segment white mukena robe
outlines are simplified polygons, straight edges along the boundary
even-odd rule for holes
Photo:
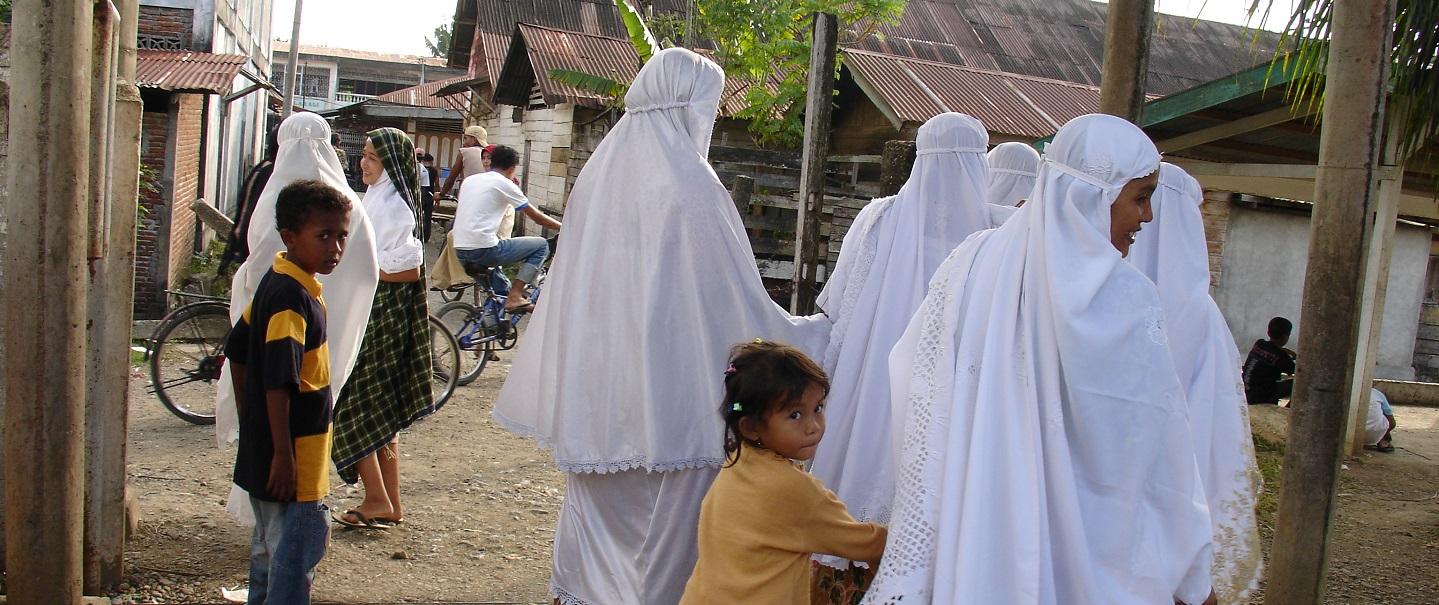
[[[1112,116],[1086,114],[1061,127],[1049,149],[1033,197],[1003,226],[971,236],[938,268],[925,299],[890,359],[899,473],[886,553],[864,603],[1147,605],[1202,602],[1210,592],[1211,539],[1210,522],[1187,421],[1184,393],[1168,353],[1162,309],[1153,284],[1119,255],[1109,238],[1110,206],[1126,183],[1157,171],[1160,159],[1154,146],[1138,127]]]
[[[823,348],[830,327],[826,318],[795,318],[771,300],[762,282],[746,232],[728,192],[706,160],[724,80],[721,68],[689,50],[673,48],[656,53],[642,68],[625,97],[626,112],[588,160],[569,197],[555,261],[494,410],[498,423],[549,448],[559,469],[570,474],[556,534],[552,592],[563,604],[677,603],[694,562],[699,504],[724,457],[720,411],[724,372],[731,346],[759,338],[790,344],[815,357]]]
[[[860,521],[887,523],[893,494],[894,475],[891,445],[888,356],[925,294],[930,276],[951,251],[972,233],[989,228],[989,209],[985,201],[987,132],[981,122],[965,114],[942,113],[919,127],[916,139],[917,157],[909,178],[897,195],[872,201],[859,213],[847,234],[835,268],[816,302],[835,322],[822,363],[832,382],[826,405],[827,431],[813,461],[812,472],[826,484]],[[837,567],[845,564],[842,559],[823,557],[818,560]]]
[[[1218,306],[1211,297],[1208,249],[1200,207],[1204,197],[1199,183],[1180,168],[1164,162],[1160,170],[1159,186],[1152,200],[1154,219],[1138,234],[1129,254],[1130,261],[1156,284],[1169,331],[1170,350],[1186,395],[1196,455],[1212,518],[1214,538],[1214,588],[1221,603],[1243,603],[1258,585],[1262,567],[1262,554],[1255,510],[1262,481],[1256,462],[1240,368],[1240,352]]]
[[[996,146],[985,155],[989,170],[989,179],[987,185],[987,198],[991,208],[992,226],[997,227],[1014,214],[1019,203],[1029,198],[1035,184],[1041,158],[1038,152],[1028,144],[1007,141]]]

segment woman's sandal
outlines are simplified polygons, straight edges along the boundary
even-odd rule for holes
[[[331,515],[332,520],[338,524],[347,528],[356,529],[388,529],[392,526],[383,522],[380,518],[369,519],[362,513],[355,509],[350,509],[339,515]],[[360,521],[357,523],[344,518],[346,516],[352,516]]]

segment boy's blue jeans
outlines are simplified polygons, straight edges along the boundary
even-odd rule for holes
[[[455,249],[456,256],[467,272],[479,279],[484,279],[484,275],[477,275],[484,267],[503,266],[515,263],[522,263],[516,277],[528,284],[534,284],[538,278],[541,266],[550,253],[548,243],[543,237],[518,237],[502,240],[494,247],[482,249]],[[491,286],[498,294],[503,295],[508,292],[510,285],[501,272],[496,278],[492,278]]]
[[[248,605],[309,605],[315,567],[325,554],[329,535],[328,507],[319,501],[303,502],[273,502],[251,498],[256,523],[252,537],[252,551],[250,561]]]

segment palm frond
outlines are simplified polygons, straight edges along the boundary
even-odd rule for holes
[[[554,69],[549,72],[550,78],[557,82],[579,90],[600,95],[611,101],[622,99],[627,89],[626,85],[609,78],[578,71],[563,69]]]
[[[1404,125],[1399,146],[1401,157],[1413,156],[1439,129],[1439,113],[1432,110],[1439,102],[1439,0],[1397,0],[1391,61],[1390,89],[1393,94],[1387,110]],[[1335,0],[1300,0],[1290,16],[1279,42],[1279,50],[1270,66],[1271,78],[1276,71],[1290,77],[1285,92],[1297,110],[1318,110],[1322,108],[1324,96],[1324,78]],[[1272,11],[1274,0],[1252,0],[1249,9],[1251,21],[1262,5],[1265,17]]]
[[[661,49],[659,44],[642,17],[626,0],[614,0],[626,29],[631,43],[639,56],[641,64],[647,63],[650,58]]]

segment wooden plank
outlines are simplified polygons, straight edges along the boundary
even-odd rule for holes
[[[1155,145],[1163,154],[1191,148],[1196,146],[1265,128],[1317,113],[1318,108],[1317,104],[1305,104],[1305,108],[1296,113],[1291,111],[1292,107],[1288,104],[1275,109],[1188,133],[1160,141]]]

